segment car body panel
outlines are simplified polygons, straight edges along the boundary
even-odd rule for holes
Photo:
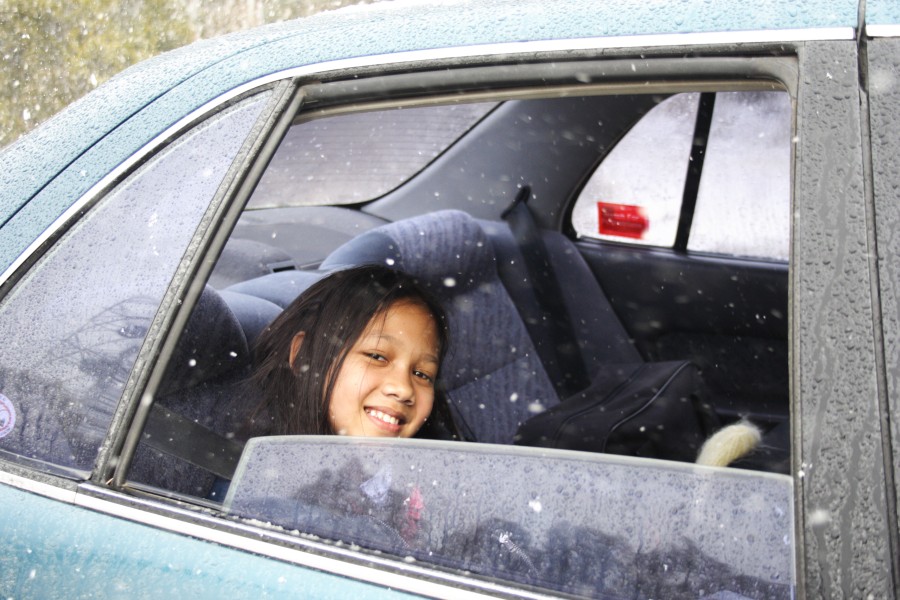
[[[806,132],[800,136],[794,194],[792,294],[793,338],[798,341],[792,357],[794,423],[799,423],[801,447],[795,457],[804,526],[801,559],[806,568],[805,591],[809,598],[842,595],[847,597],[888,596],[892,593],[889,507],[882,454],[874,341],[872,298],[869,280],[868,240],[856,45],[836,42],[806,47],[800,58],[806,70],[799,89],[798,130]],[[835,439],[845,439],[849,443],[835,444]]]
[[[896,168],[896,158],[900,152],[900,122],[895,113],[900,97],[900,91],[895,78],[900,66],[900,39],[873,39],[868,46],[870,124],[871,128],[874,207],[877,217],[874,224],[875,236],[874,244],[878,258],[877,268],[880,296],[881,319],[880,323],[883,328],[883,360],[885,372],[882,394],[888,400],[882,400],[881,412],[882,426],[892,442],[884,451],[893,461],[893,476],[896,493],[900,493],[900,421],[888,417],[900,409],[900,270],[895,259],[900,253],[900,177]]]
[[[6,597],[50,597],[50,590],[56,590],[58,597],[74,598],[138,596],[148,598],[209,597],[214,589],[236,598],[264,597],[283,598],[345,598],[349,595],[361,599],[404,597],[400,593],[362,582],[279,562],[214,543],[199,543],[187,536],[119,518],[114,519],[89,509],[53,500],[0,484],[0,504],[6,507],[0,520],[6,547],[0,562],[0,588]]]
[[[883,26],[900,25],[900,4],[892,0],[867,0],[866,5],[866,23],[867,27],[876,26]],[[897,35],[896,28],[891,35]]]

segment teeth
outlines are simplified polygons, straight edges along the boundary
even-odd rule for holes
[[[380,411],[376,410],[367,410],[368,414],[386,423],[393,425],[399,425],[400,422],[398,418],[388,415]]]

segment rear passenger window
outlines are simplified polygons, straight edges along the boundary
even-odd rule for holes
[[[149,328],[188,244],[253,123],[265,105],[268,93],[245,101],[209,119],[166,147],[91,208],[22,279],[0,305],[0,422],[0,457],[56,470],[52,465],[83,474],[91,470]]]
[[[248,208],[264,208],[352,204],[370,200],[383,195],[409,179],[443,152],[494,107],[495,103],[475,103],[367,112],[313,120],[290,129],[249,204]]]
[[[696,192],[692,191],[687,178],[698,116],[699,93],[680,94],[667,98],[640,120],[608,153],[581,192],[573,210],[572,225],[578,236],[640,245],[674,247],[684,202],[695,203],[695,209],[686,211],[693,220],[684,250],[780,260],[787,260],[789,239],[791,130],[791,102],[786,92],[717,92],[708,137],[702,141],[702,167]]]

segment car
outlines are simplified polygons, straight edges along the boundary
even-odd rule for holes
[[[196,43],[133,66],[0,152],[0,340],[0,493],[6,550],[0,558],[0,591],[6,596],[446,597],[895,598],[900,587],[897,426],[900,331],[897,173],[900,9],[886,0],[738,3],[451,0],[384,3],[353,7]],[[249,384],[254,340],[297,295],[333,271],[372,262],[403,269],[440,297],[448,313],[452,343],[440,375],[462,439],[388,439],[270,435]],[[762,433],[759,446],[726,467],[694,464],[698,444],[721,425],[750,422]]]

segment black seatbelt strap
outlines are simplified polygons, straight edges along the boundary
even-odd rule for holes
[[[688,164],[679,219],[674,246],[675,251],[682,253],[686,252],[697,200],[703,167],[713,115],[716,94],[712,92],[705,92],[700,94],[692,147]]]
[[[565,398],[587,387],[590,382],[579,348],[569,312],[564,303],[561,289],[540,231],[527,204],[531,194],[530,187],[526,186],[521,189],[513,203],[501,216],[507,222],[520,250],[540,308],[541,318],[536,328],[539,339],[533,339],[540,358],[561,399]]]
[[[189,419],[155,403],[151,409],[143,432],[142,441],[152,448],[170,455],[177,457],[226,479],[232,478],[243,450],[243,444],[234,440],[226,438]]]

